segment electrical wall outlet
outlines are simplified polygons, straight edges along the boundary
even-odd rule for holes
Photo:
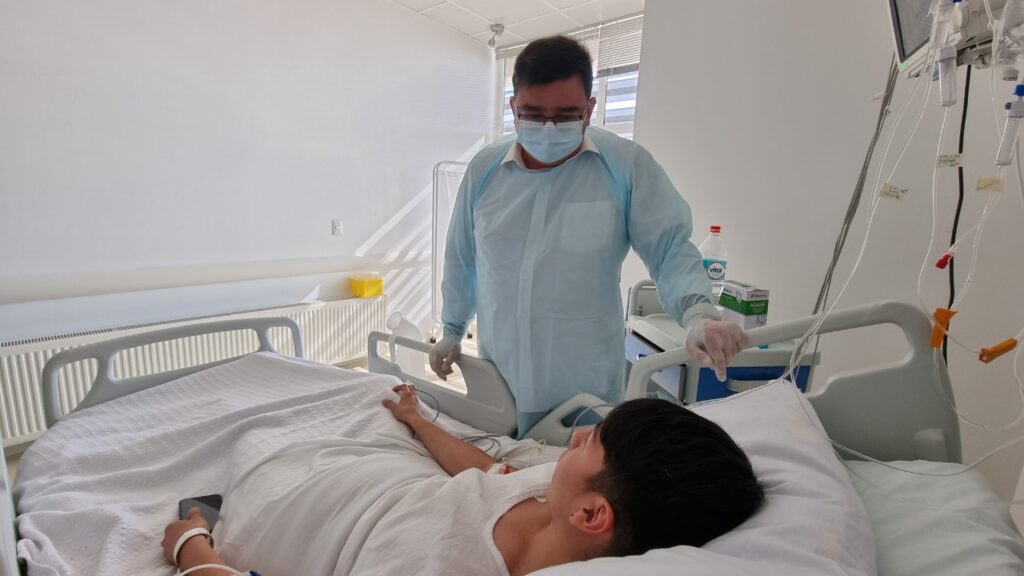
[[[332,236],[339,236],[343,235],[344,231],[344,224],[342,220],[338,219],[334,219],[332,222],[332,226],[331,228],[332,232]]]

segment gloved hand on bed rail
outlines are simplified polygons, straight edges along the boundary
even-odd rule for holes
[[[443,338],[434,344],[429,354],[429,360],[431,368],[435,374],[443,380],[447,381],[447,376],[453,374],[452,364],[457,360],[461,353],[461,338],[447,333]]]
[[[693,322],[688,323],[686,327],[686,349],[695,360],[714,368],[716,376],[720,382],[726,382],[726,367],[740,351],[747,347],[747,338],[745,333],[739,325],[732,322],[727,322],[702,318],[695,318]]]

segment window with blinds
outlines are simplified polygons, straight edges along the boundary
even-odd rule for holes
[[[642,13],[585,28],[565,35],[577,40],[587,48],[591,55],[594,66],[593,96],[598,100],[591,119],[592,125],[599,126],[632,140],[635,115],[636,97],[639,74],[643,19]],[[498,91],[500,101],[496,103],[496,118],[495,133],[501,135],[515,133],[514,121],[509,102],[513,92],[512,79],[515,60],[526,44],[522,44],[499,49],[496,53]]]

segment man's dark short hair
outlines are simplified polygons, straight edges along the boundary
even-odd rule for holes
[[[603,495],[610,503],[615,515],[615,525],[608,554],[614,556],[641,554],[651,549],[683,545],[700,546],[740,525],[761,506],[764,496],[748,458],[728,434],[716,424],[682,407],[664,400],[640,399],[626,402],[616,407],[600,425],[599,436],[605,452],[605,468],[589,480],[589,488]]]
[[[564,36],[555,36],[536,40],[528,44],[516,59],[512,81],[514,94],[518,92],[520,86],[541,85],[578,76],[582,82],[587,98],[592,97],[593,73],[592,62],[588,51],[578,42]]]

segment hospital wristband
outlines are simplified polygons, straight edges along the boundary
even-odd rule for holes
[[[173,553],[173,558],[175,566],[179,566],[179,556],[182,548],[188,540],[196,536],[202,535],[206,537],[211,548],[215,545],[212,536],[206,528],[197,527],[184,532],[179,538],[175,546]]]
[[[187,576],[187,575],[197,571],[211,569],[222,570],[226,572],[231,576],[260,576],[259,574],[253,571],[247,571],[243,572],[237,571],[233,568],[218,564],[201,564],[177,573],[175,576]]]

